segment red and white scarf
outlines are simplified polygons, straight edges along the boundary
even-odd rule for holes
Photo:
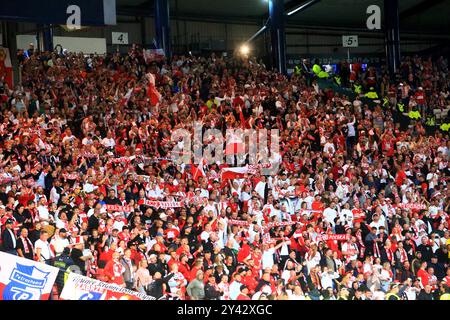
[[[21,235],[20,238],[22,242],[24,248],[24,252],[27,254],[30,253],[30,249],[29,249],[30,247],[33,251],[34,249],[32,242],[27,238],[23,238]]]
[[[408,258],[406,250],[404,248],[400,248],[398,249],[400,253],[400,262],[403,264],[406,260],[407,262]]]
[[[387,256],[388,259],[390,263],[393,263],[394,261],[394,255],[391,249],[389,248],[390,249],[385,249]]]
[[[365,249],[366,248],[363,241],[362,240],[362,231],[360,230],[358,230],[355,235],[356,238],[358,242],[358,244],[360,248],[360,258],[362,258],[364,257]]]

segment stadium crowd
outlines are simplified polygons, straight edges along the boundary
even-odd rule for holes
[[[361,87],[351,97],[320,85],[308,61],[303,62],[302,69],[288,77],[267,69],[262,62],[252,58],[211,55],[207,57],[175,56],[171,62],[146,60],[142,50],[134,46],[127,54],[87,55],[71,53],[20,51],[18,57],[22,67],[22,84],[10,89],[3,81],[0,90],[0,220],[3,251],[75,271],[100,280],[117,284],[158,298],[228,300],[401,300],[448,300],[450,295],[449,167],[450,143],[447,131],[425,122],[427,116],[450,105],[450,81],[447,61],[442,58],[434,60],[414,56],[405,58],[395,80],[390,80],[384,69],[340,66],[342,85]],[[230,165],[214,163],[179,165],[173,163],[171,149],[179,142],[171,140],[171,133],[178,128],[192,130],[192,121],[200,121],[205,128],[217,128],[224,133],[227,128],[276,128],[280,130],[280,170],[274,176],[265,176],[256,171],[235,179],[222,179],[221,170]],[[56,290],[60,292],[64,281],[62,273]],[[420,117],[409,117],[409,111],[419,111]],[[365,94],[376,90],[376,97]]]

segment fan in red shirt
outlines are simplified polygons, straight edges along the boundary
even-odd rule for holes
[[[426,270],[427,264],[424,260],[423,262],[421,262],[420,268],[417,273],[417,277],[420,278],[422,286],[425,287],[427,284],[428,286],[429,278],[429,274]]]
[[[112,260],[109,261],[106,265],[104,269],[104,275],[108,277],[107,278],[109,283],[114,283],[120,286],[125,286],[125,283],[123,278],[123,274],[125,271],[125,267],[119,262],[120,255],[117,251],[112,254]]]
[[[188,263],[188,257],[185,253],[181,254],[179,263],[178,264],[178,271],[182,273],[186,280],[189,281],[191,280],[190,275],[191,277],[191,272],[190,274],[191,269]]]

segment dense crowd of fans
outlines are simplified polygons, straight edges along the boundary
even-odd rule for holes
[[[448,65],[445,59],[405,58],[394,81],[382,70],[341,67],[344,85],[360,84],[363,89],[354,99],[320,86],[305,61],[304,70],[288,77],[268,69],[260,62],[252,58],[211,56],[207,57],[175,56],[170,63],[164,61],[148,62],[136,46],[126,55],[117,54],[101,56],[66,53],[18,52],[22,70],[22,83],[14,88],[0,86],[0,219],[3,251],[57,266],[160,298],[240,300],[250,299],[335,300],[381,300],[388,299],[427,300],[448,299],[450,283],[449,250],[450,243],[449,224],[450,191],[448,187],[450,144],[448,133],[436,127],[425,128],[425,116],[437,108],[444,109],[450,104]],[[227,128],[275,128],[280,130],[280,171],[271,177],[256,172],[239,179],[223,180],[220,173],[226,164],[208,163],[200,175],[193,165],[178,165],[172,161],[171,132],[178,128],[192,130],[192,121],[200,121],[205,128],[217,128],[225,134]],[[379,100],[367,101],[364,95],[371,87],[378,91]],[[151,206],[149,201],[183,204],[172,208]],[[419,120],[408,118],[405,113],[414,109],[424,114]],[[60,292],[64,281],[62,276],[57,284]]]

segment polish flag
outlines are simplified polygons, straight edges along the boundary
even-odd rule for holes
[[[239,179],[244,178],[247,173],[248,175],[248,166],[244,166],[246,167],[236,167],[222,168],[221,175],[222,180],[224,181],[230,179]]]
[[[150,101],[152,105],[156,105],[160,100],[161,99],[161,95],[156,88],[155,81],[155,77],[153,74],[149,73],[147,74],[147,78],[149,81],[149,85],[147,91],[147,95],[150,99]]]
[[[205,159],[203,158],[202,158],[198,166],[195,166],[192,162],[191,165],[191,169],[192,179],[197,182],[199,177],[206,177],[205,171],[205,167],[207,163]]]

